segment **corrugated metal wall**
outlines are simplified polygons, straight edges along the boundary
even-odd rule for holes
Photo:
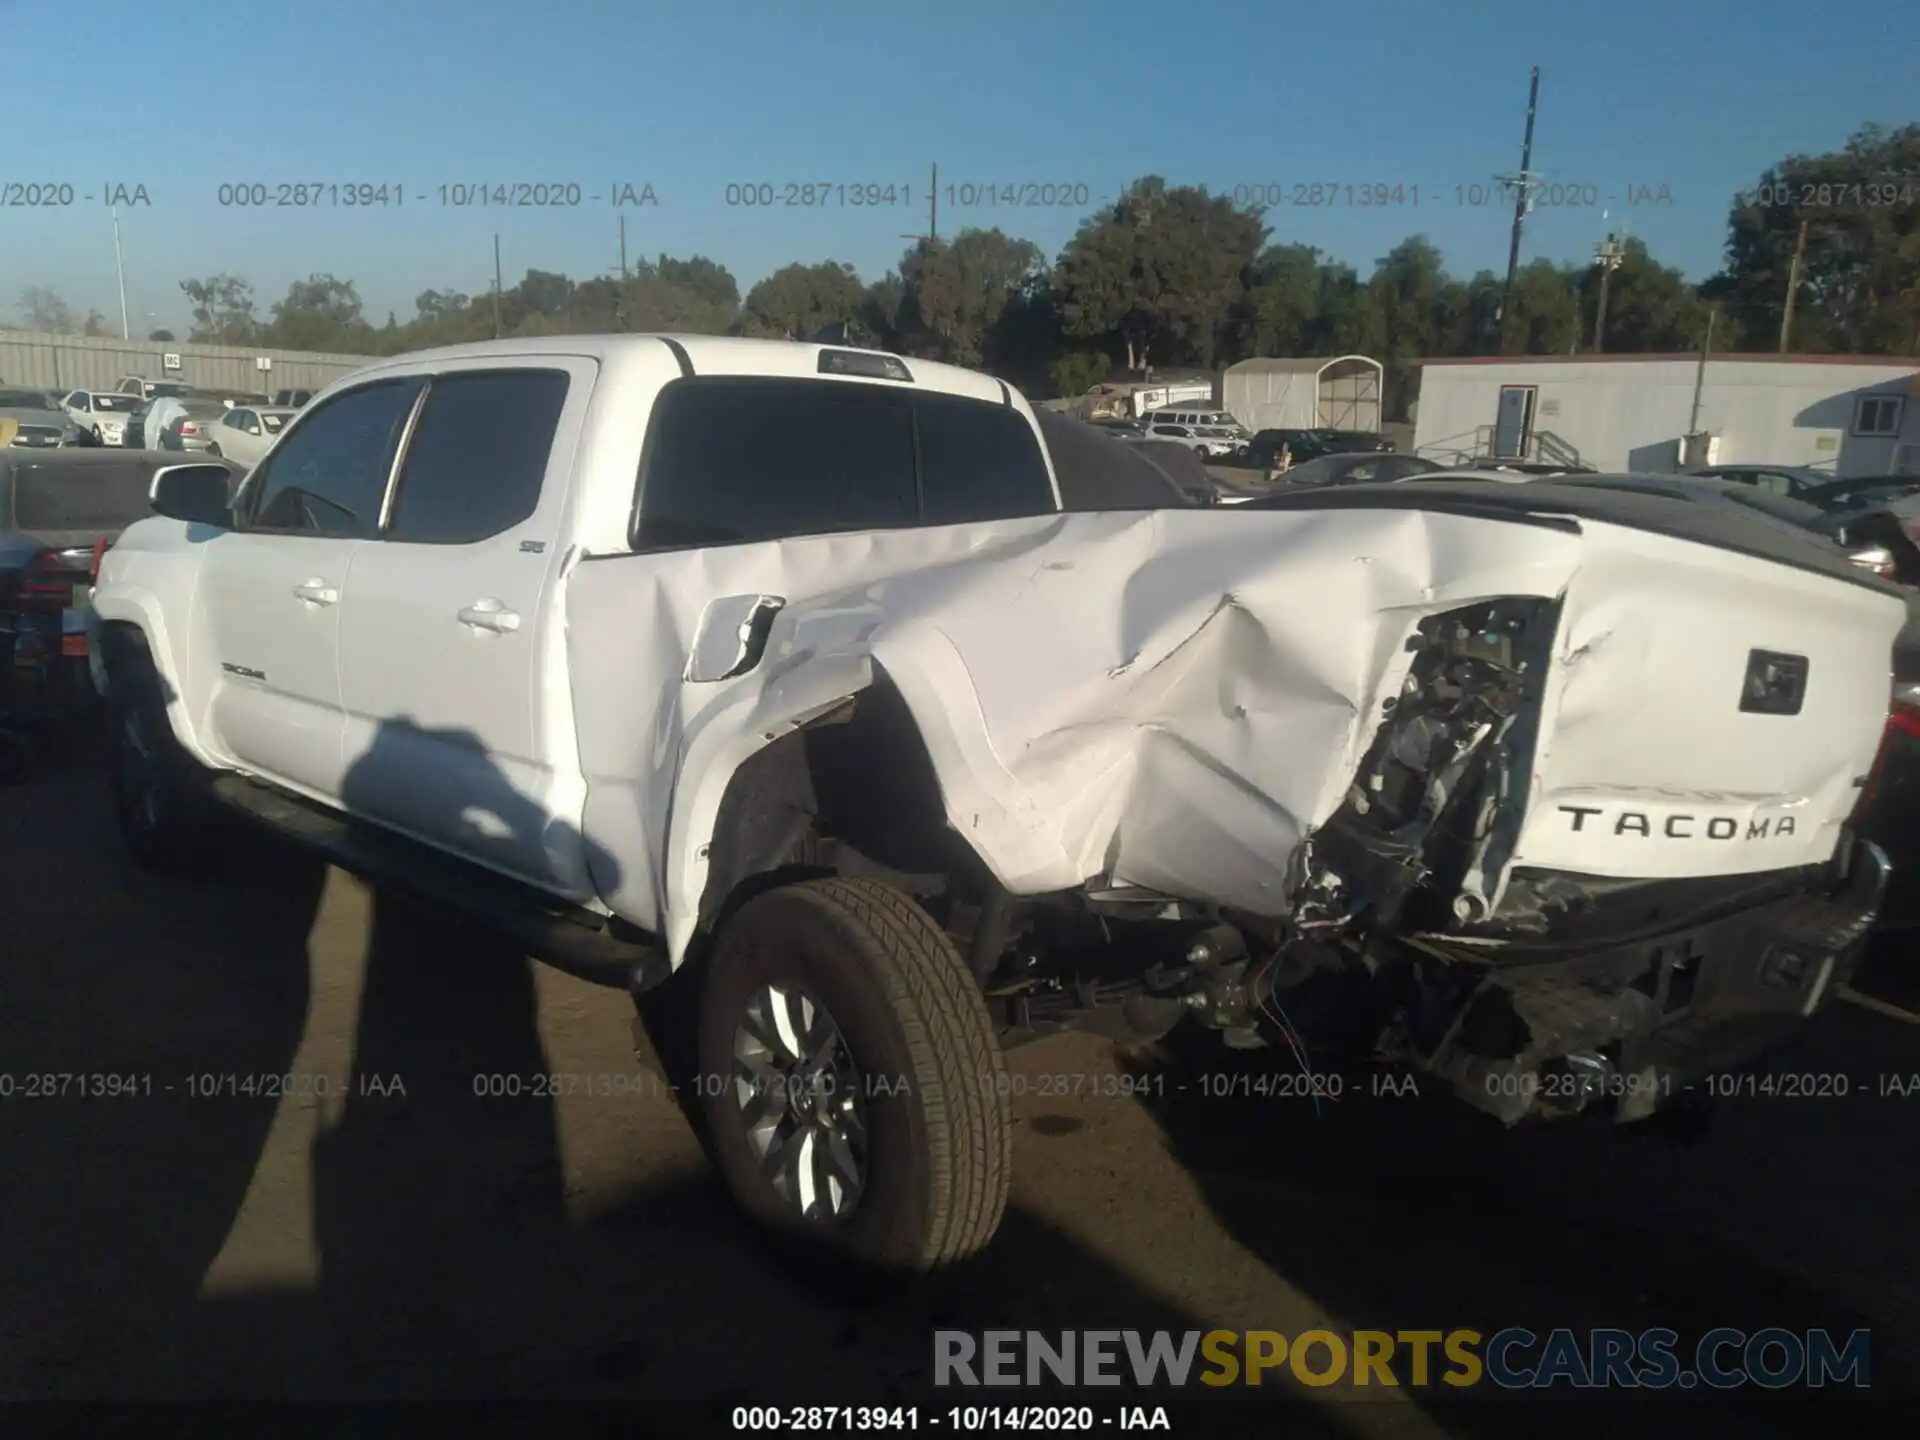
[[[63,335],[36,331],[0,330],[0,383],[64,391],[79,388],[110,390],[124,376],[137,375],[153,379],[176,379],[204,387],[267,392],[283,388],[316,388],[368,363],[375,357]],[[180,356],[180,370],[163,369],[163,357],[168,353]],[[271,370],[261,371],[256,363],[263,356],[271,360]]]

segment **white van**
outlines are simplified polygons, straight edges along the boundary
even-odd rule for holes
[[[1181,443],[1208,456],[1229,455],[1245,444],[1251,437],[1229,412],[1215,408],[1174,405],[1152,411],[1142,419],[1147,438]]]

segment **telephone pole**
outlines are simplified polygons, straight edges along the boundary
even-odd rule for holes
[[[899,237],[914,240],[930,247],[938,242],[938,169],[937,164],[930,165],[929,209],[929,224],[925,234],[904,233]]]
[[[1603,353],[1610,275],[1623,264],[1626,253],[1625,248],[1611,232],[1604,241],[1595,248],[1595,263],[1601,270],[1600,288],[1596,314],[1593,344],[1594,354]]]
[[[1795,248],[1791,261],[1778,344],[1778,352],[1784,355],[1788,352],[1805,249],[1808,236],[1808,223],[1804,218],[1799,225]]]
[[[500,246],[499,236],[496,232],[494,238],[495,279],[494,288],[494,339],[501,339],[501,302],[502,288]]]
[[[623,212],[618,218],[620,273],[621,283],[615,298],[615,321],[621,332],[625,332],[627,328],[627,319],[625,305],[626,293],[625,288],[629,275],[627,252],[625,217]]]
[[[1518,175],[1495,177],[1503,183],[1512,183],[1516,189],[1515,207],[1511,233],[1508,263],[1501,299],[1495,315],[1496,324],[1504,334],[1505,319],[1515,286],[1525,218],[1530,208],[1531,191],[1537,180],[1531,168],[1531,159],[1539,92],[1540,72],[1538,65],[1531,68],[1529,96],[1524,132],[1520,171]]]

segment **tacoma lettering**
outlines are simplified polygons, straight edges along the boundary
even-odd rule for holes
[[[1664,818],[1658,832],[1666,838],[1679,839],[1701,838],[1722,841],[1737,839],[1741,832],[1740,822],[1733,817],[1719,816],[1704,819],[1704,830],[1700,829],[1702,817],[1689,814],[1673,814]],[[1795,819],[1788,814],[1771,819],[1755,818],[1746,823],[1746,839],[1778,838],[1796,833]],[[1622,811],[1616,815],[1612,828],[1613,835],[1635,835],[1651,839],[1656,832],[1651,817],[1644,812]],[[1576,834],[1583,831],[1588,817],[1605,815],[1603,807],[1561,805],[1557,809],[1571,817],[1570,827]]]

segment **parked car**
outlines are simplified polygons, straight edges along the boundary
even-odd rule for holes
[[[1489,476],[1498,479],[1534,479],[1573,475],[1588,475],[1601,473],[1594,467],[1578,463],[1491,457],[1480,457],[1456,461],[1449,469],[1471,477]]]
[[[247,819],[486,920],[525,950],[628,990],[740,1208],[781,1235],[883,1268],[940,1268],[986,1247],[1005,1208],[1013,1142],[1003,1049],[1076,1027],[1133,1042],[1197,1022],[1241,1046],[1301,1037],[1338,1063],[1403,1062],[1507,1122],[1587,1111],[1637,1121],[1706,1073],[1725,1073],[1798,1034],[1848,980],[1885,888],[1885,855],[1845,829],[1886,718],[1888,656],[1906,599],[1820,542],[1714,507],[1565,486],[1544,510],[1526,486],[1453,484],[1292,487],[1231,514],[1182,505],[1066,512],[1043,421],[1002,381],[928,361],[806,343],[628,334],[497,340],[381,360],[340,381],[231,492],[225,470],[188,463],[156,474],[154,510],[104,555],[88,621],[90,659],[110,706],[108,778],[123,838],[142,864],[189,868],[209,853],[193,837],[218,815]]]
[[[1686,473],[1696,477],[1722,480],[1752,486],[1786,498],[1807,499],[1810,492],[1832,485],[1836,479],[1832,472],[1813,469],[1809,467],[1742,463],[1691,468]]]
[[[231,407],[221,400],[196,396],[175,402],[181,408],[167,421],[159,439],[159,449],[184,452],[215,452],[215,433]]]
[[[256,463],[272,444],[290,419],[299,413],[296,409],[237,406],[225,413],[211,429],[208,451],[216,456],[225,455],[246,466]]]
[[[298,409],[310,402],[316,391],[308,388],[278,389],[272,396],[271,403],[274,408]]]
[[[1066,511],[1105,511],[1209,506],[1218,503],[1201,457],[1186,447],[1155,441],[1127,440],[1117,443],[1102,433],[1107,428],[1041,409],[1034,414],[1059,490],[1061,508]]]
[[[186,381],[154,380],[137,376],[122,377],[116,386],[116,393],[131,394],[147,401],[162,396],[184,397],[197,393],[196,387]]]
[[[1431,462],[1415,456],[1388,451],[1357,450],[1330,454],[1293,467],[1282,476],[1281,483],[1285,488],[1395,482],[1432,473],[1437,467]]]
[[[1150,417],[1144,429],[1146,440],[1173,443],[1192,450],[1206,457],[1230,456],[1239,446],[1239,441],[1222,427],[1193,425]]]
[[[1863,791],[1853,821],[1862,837],[1882,847],[1890,858],[1893,872],[1880,920],[1882,930],[1909,930],[1920,926],[1920,609],[1917,605],[1915,617],[1895,645],[1893,661],[1893,697],[1883,745]]]
[[[47,449],[78,445],[82,442],[82,431],[59,402],[42,391],[24,388],[0,388],[0,418],[16,422],[16,430],[10,444],[12,448]]]
[[[18,780],[30,759],[32,735],[44,727],[81,719],[96,699],[88,664],[84,616],[96,558],[129,524],[152,515],[148,491],[159,458],[147,455],[65,447],[44,451],[0,450],[0,732],[0,776]]]
[[[63,409],[82,434],[83,442],[96,446],[118,447],[123,444],[124,428],[127,418],[139,405],[139,399],[130,395],[113,392],[95,392],[75,390],[64,397]]]
[[[1321,428],[1315,429],[1282,428],[1261,430],[1250,437],[1246,447],[1246,462],[1266,471],[1274,466],[1282,449],[1287,451],[1294,465],[1333,454],[1392,451],[1392,444],[1377,432],[1347,431]]]

